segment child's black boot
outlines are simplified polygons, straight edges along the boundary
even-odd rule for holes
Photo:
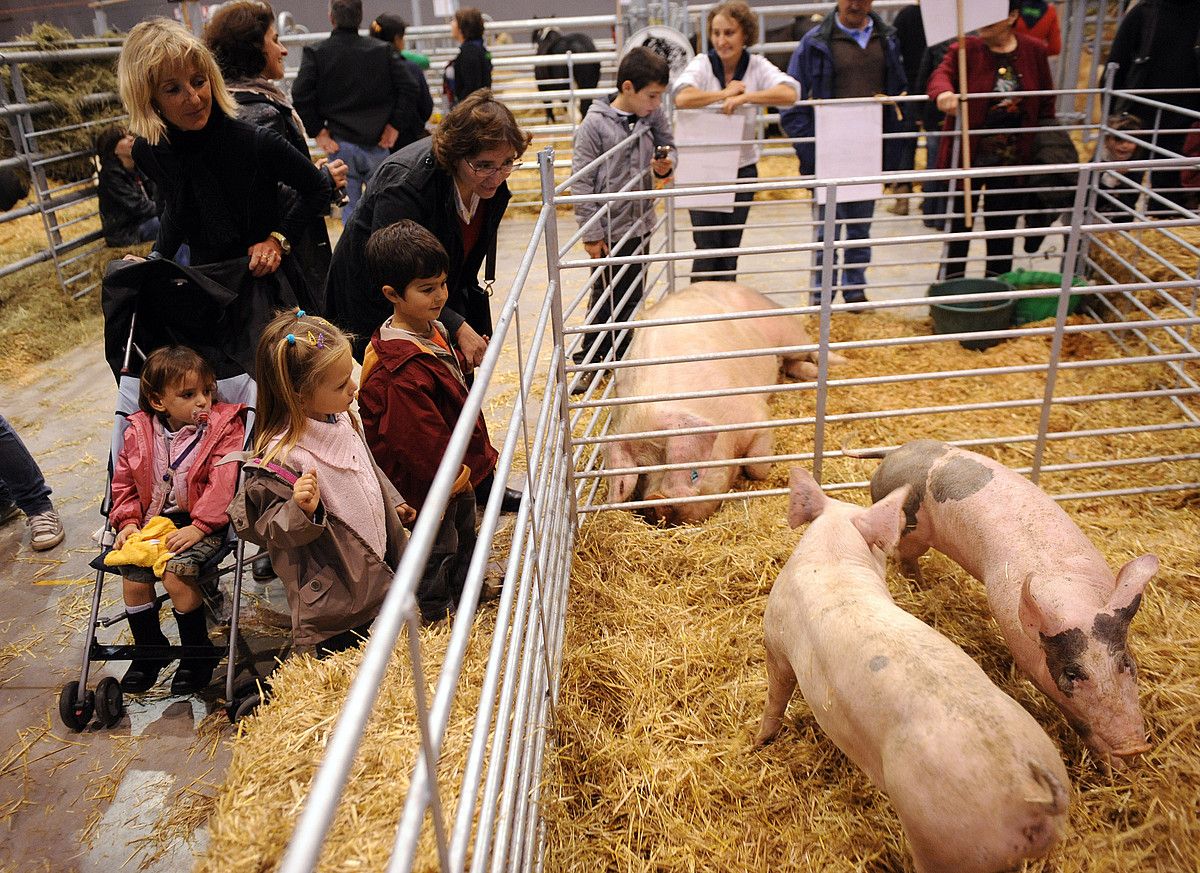
[[[159,622],[159,610],[157,604],[152,604],[150,608],[127,614],[128,623],[136,645],[141,646],[168,646],[169,642],[161,630]],[[122,691],[129,693],[138,693],[145,692],[155,684],[161,671],[170,661],[160,659],[135,658],[121,680],[120,685]]]
[[[181,613],[173,610],[179,630],[181,645],[209,649],[212,654],[207,656],[182,658],[171,683],[171,692],[178,695],[191,694],[203,689],[211,682],[213,673],[220,659],[220,652],[212,643],[208,635],[204,608],[201,606],[187,613]]]

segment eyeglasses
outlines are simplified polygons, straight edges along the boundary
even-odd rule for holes
[[[501,172],[505,177],[511,174],[519,162],[516,158],[514,158],[495,166],[490,165],[486,163],[478,164],[468,160],[464,160],[467,166],[478,176],[485,178],[489,178]]]

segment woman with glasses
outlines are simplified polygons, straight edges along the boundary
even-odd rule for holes
[[[413,143],[386,159],[368,182],[366,190],[335,249],[326,288],[329,318],[354,334],[354,354],[360,358],[374,330],[392,313],[392,304],[371,284],[364,265],[365,246],[372,232],[405,218],[416,221],[440,240],[449,255],[448,299],[440,319],[472,368],[481,362],[492,327],[490,300],[479,285],[478,271],[489,251],[494,249],[498,227],[511,195],[506,182],[532,137],[521,129],[510,110],[484,89],[465,98],[444,118],[431,137]]]

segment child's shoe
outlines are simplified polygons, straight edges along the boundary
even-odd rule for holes
[[[204,608],[202,606],[183,614],[173,610],[179,630],[181,645],[206,648],[212,651],[212,656],[190,657],[181,659],[171,683],[171,693],[175,695],[191,694],[206,688],[211,681],[213,673],[220,660],[220,652],[212,643],[208,635]]]
[[[31,531],[31,548],[36,551],[48,550],[60,544],[65,536],[65,531],[61,521],[56,511],[51,509],[27,518],[26,523]]]
[[[155,684],[161,671],[169,662],[165,660],[155,659],[134,659],[120,682],[121,691],[132,693],[139,693],[147,691]],[[150,608],[126,615],[136,645],[145,646],[153,645],[166,646],[170,644],[160,629],[157,604]]]

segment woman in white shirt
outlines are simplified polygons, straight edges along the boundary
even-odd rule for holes
[[[760,55],[751,55],[746,48],[758,39],[757,20],[746,3],[737,0],[714,7],[708,14],[710,51],[692,60],[674,84],[676,109],[709,109],[727,114],[738,113],[744,116],[743,143],[739,159],[738,178],[756,178],[761,147],[757,142],[757,106],[786,106],[797,102],[800,94],[799,84]],[[689,210],[696,250],[740,247],[749,206],[738,206],[731,212],[715,212],[697,209]],[[694,281],[736,279],[737,255],[720,257],[698,257],[693,263],[692,277]],[[743,192],[736,195],[737,203],[753,200],[754,192]]]

